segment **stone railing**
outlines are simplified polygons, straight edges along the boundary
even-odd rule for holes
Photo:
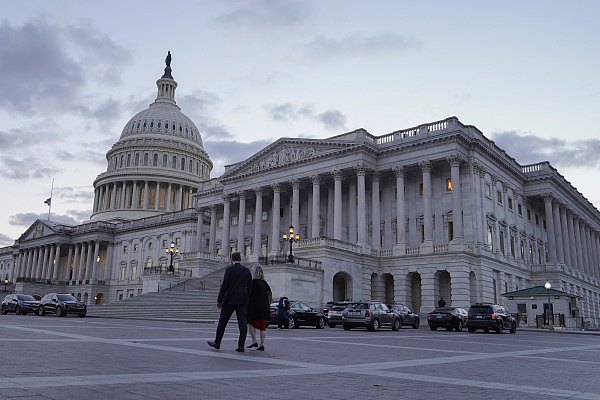
[[[546,272],[546,264],[538,264],[536,265],[530,265],[530,272]]]
[[[449,251],[449,244],[434,244],[433,247],[433,253],[448,253]]]
[[[303,239],[298,242],[295,246],[296,248],[301,249],[316,247],[320,247],[325,246],[357,253],[361,253],[361,247],[357,245],[329,238],[319,237],[320,238]]]
[[[388,258],[393,256],[393,250],[391,249],[371,248],[370,253],[373,257],[374,256],[382,258]]]
[[[183,253],[183,258],[184,260],[195,259],[199,258],[202,259],[216,261],[221,261],[228,262],[228,259],[223,255],[212,253],[208,253],[202,252],[196,251],[198,252],[193,252]]]
[[[420,253],[420,247],[418,246],[414,247],[406,247],[405,252],[406,255],[419,255]]]

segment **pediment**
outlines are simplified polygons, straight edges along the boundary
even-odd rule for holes
[[[56,233],[56,231],[51,224],[38,219],[24,232],[18,240],[21,241],[25,241],[40,238],[45,236],[52,235]]]
[[[356,147],[356,143],[336,141],[338,142],[331,142],[320,140],[310,140],[280,139],[252,156],[244,161],[227,167],[225,173],[218,179],[220,180],[233,178],[263,172],[269,170],[333,155],[342,152],[346,152],[349,148]]]

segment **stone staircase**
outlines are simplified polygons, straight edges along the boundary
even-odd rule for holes
[[[225,267],[200,278],[191,278],[172,287],[165,291],[150,293],[125,299],[121,301],[105,305],[89,305],[87,316],[94,317],[117,318],[138,318],[169,319],[213,322],[218,320],[220,311],[215,307],[218,294]]]

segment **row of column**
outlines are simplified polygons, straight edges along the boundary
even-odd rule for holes
[[[61,264],[61,243],[49,244],[33,247],[20,251],[16,263],[14,271],[14,276],[24,278],[58,281],[67,281],[71,280],[76,281],[89,280],[96,277],[100,243],[91,241],[69,245],[68,249],[67,264]]]
[[[548,254],[550,263],[564,265],[595,278],[600,279],[600,233],[589,224],[562,204],[550,193],[543,196],[545,209],[548,238]]]
[[[381,214],[379,197],[380,189],[380,173],[376,171],[369,171],[365,165],[354,166],[357,180],[349,182],[348,200],[348,231],[350,239],[356,238],[359,245],[371,245],[376,248],[380,247],[381,230],[380,225]],[[328,194],[334,200],[328,202],[328,214],[332,213],[332,237],[337,240],[344,240],[342,189],[343,172],[338,169],[331,172],[334,183]],[[463,236],[462,207],[460,165],[462,161],[459,157],[454,156],[447,159],[451,167],[454,240],[462,240]],[[432,164],[429,160],[419,164],[423,173],[424,235],[426,244],[433,245],[433,221],[431,172]],[[307,234],[313,239],[321,236],[320,227],[321,215],[321,183],[322,175],[317,174],[310,176],[312,187],[309,196],[309,204],[311,208],[310,230]],[[405,224],[406,218],[404,195],[404,182],[405,166],[394,167],[397,191],[396,212],[398,224],[396,243],[406,245],[407,241]],[[280,218],[279,213],[281,202],[281,183],[272,184],[273,196],[271,238],[269,254],[279,253]],[[255,204],[253,254],[259,255],[261,250],[263,188],[254,188]],[[232,194],[222,195],[223,212],[222,247],[227,250],[231,239],[230,228]],[[208,250],[204,248],[204,243],[200,240],[199,249],[213,254],[216,250],[217,217],[220,206],[215,204],[210,206],[210,225]],[[243,249],[245,230],[243,229],[246,213],[246,190],[236,194],[239,199],[237,243],[239,249]],[[299,195],[300,183],[297,179],[292,181],[292,225],[299,229]],[[371,177],[372,209],[372,240],[369,244],[368,236],[366,175],[370,172]],[[201,208],[201,214],[206,208]]]
[[[191,188],[158,181],[125,181],[121,182],[112,182],[101,185],[95,189],[94,209],[94,213],[107,210],[148,209],[163,210],[167,212],[176,211],[187,208],[191,206],[190,202]],[[151,189],[155,189],[154,197],[151,199],[150,192]],[[173,195],[174,197],[172,204],[171,201],[172,194],[176,186],[177,188]],[[161,195],[161,187],[166,189]],[[152,206],[150,205],[152,199],[154,202]],[[154,182],[152,186],[150,182]]]

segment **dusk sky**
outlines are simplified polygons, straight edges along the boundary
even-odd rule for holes
[[[167,52],[172,52],[172,74],[178,85],[175,98],[182,111],[196,123],[214,167],[211,177],[222,175],[225,165],[241,161],[280,137],[326,138],[362,127],[376,136],[455,116],[463,123],[475,126],[523,165],[547,160],[590,201],[600,209],[600,45],[600,1],[327,1],[153,1],[28,1],[3,1],[0,17],[0,178],[0,246],[10,245],[37,219],[48,219],[47,199],[54,179],[50,220],[73,225],[89,220],[93,203],[93,180],[107,168],[106,155],[129,119],[156,99],[156,80],[162,76]]]

